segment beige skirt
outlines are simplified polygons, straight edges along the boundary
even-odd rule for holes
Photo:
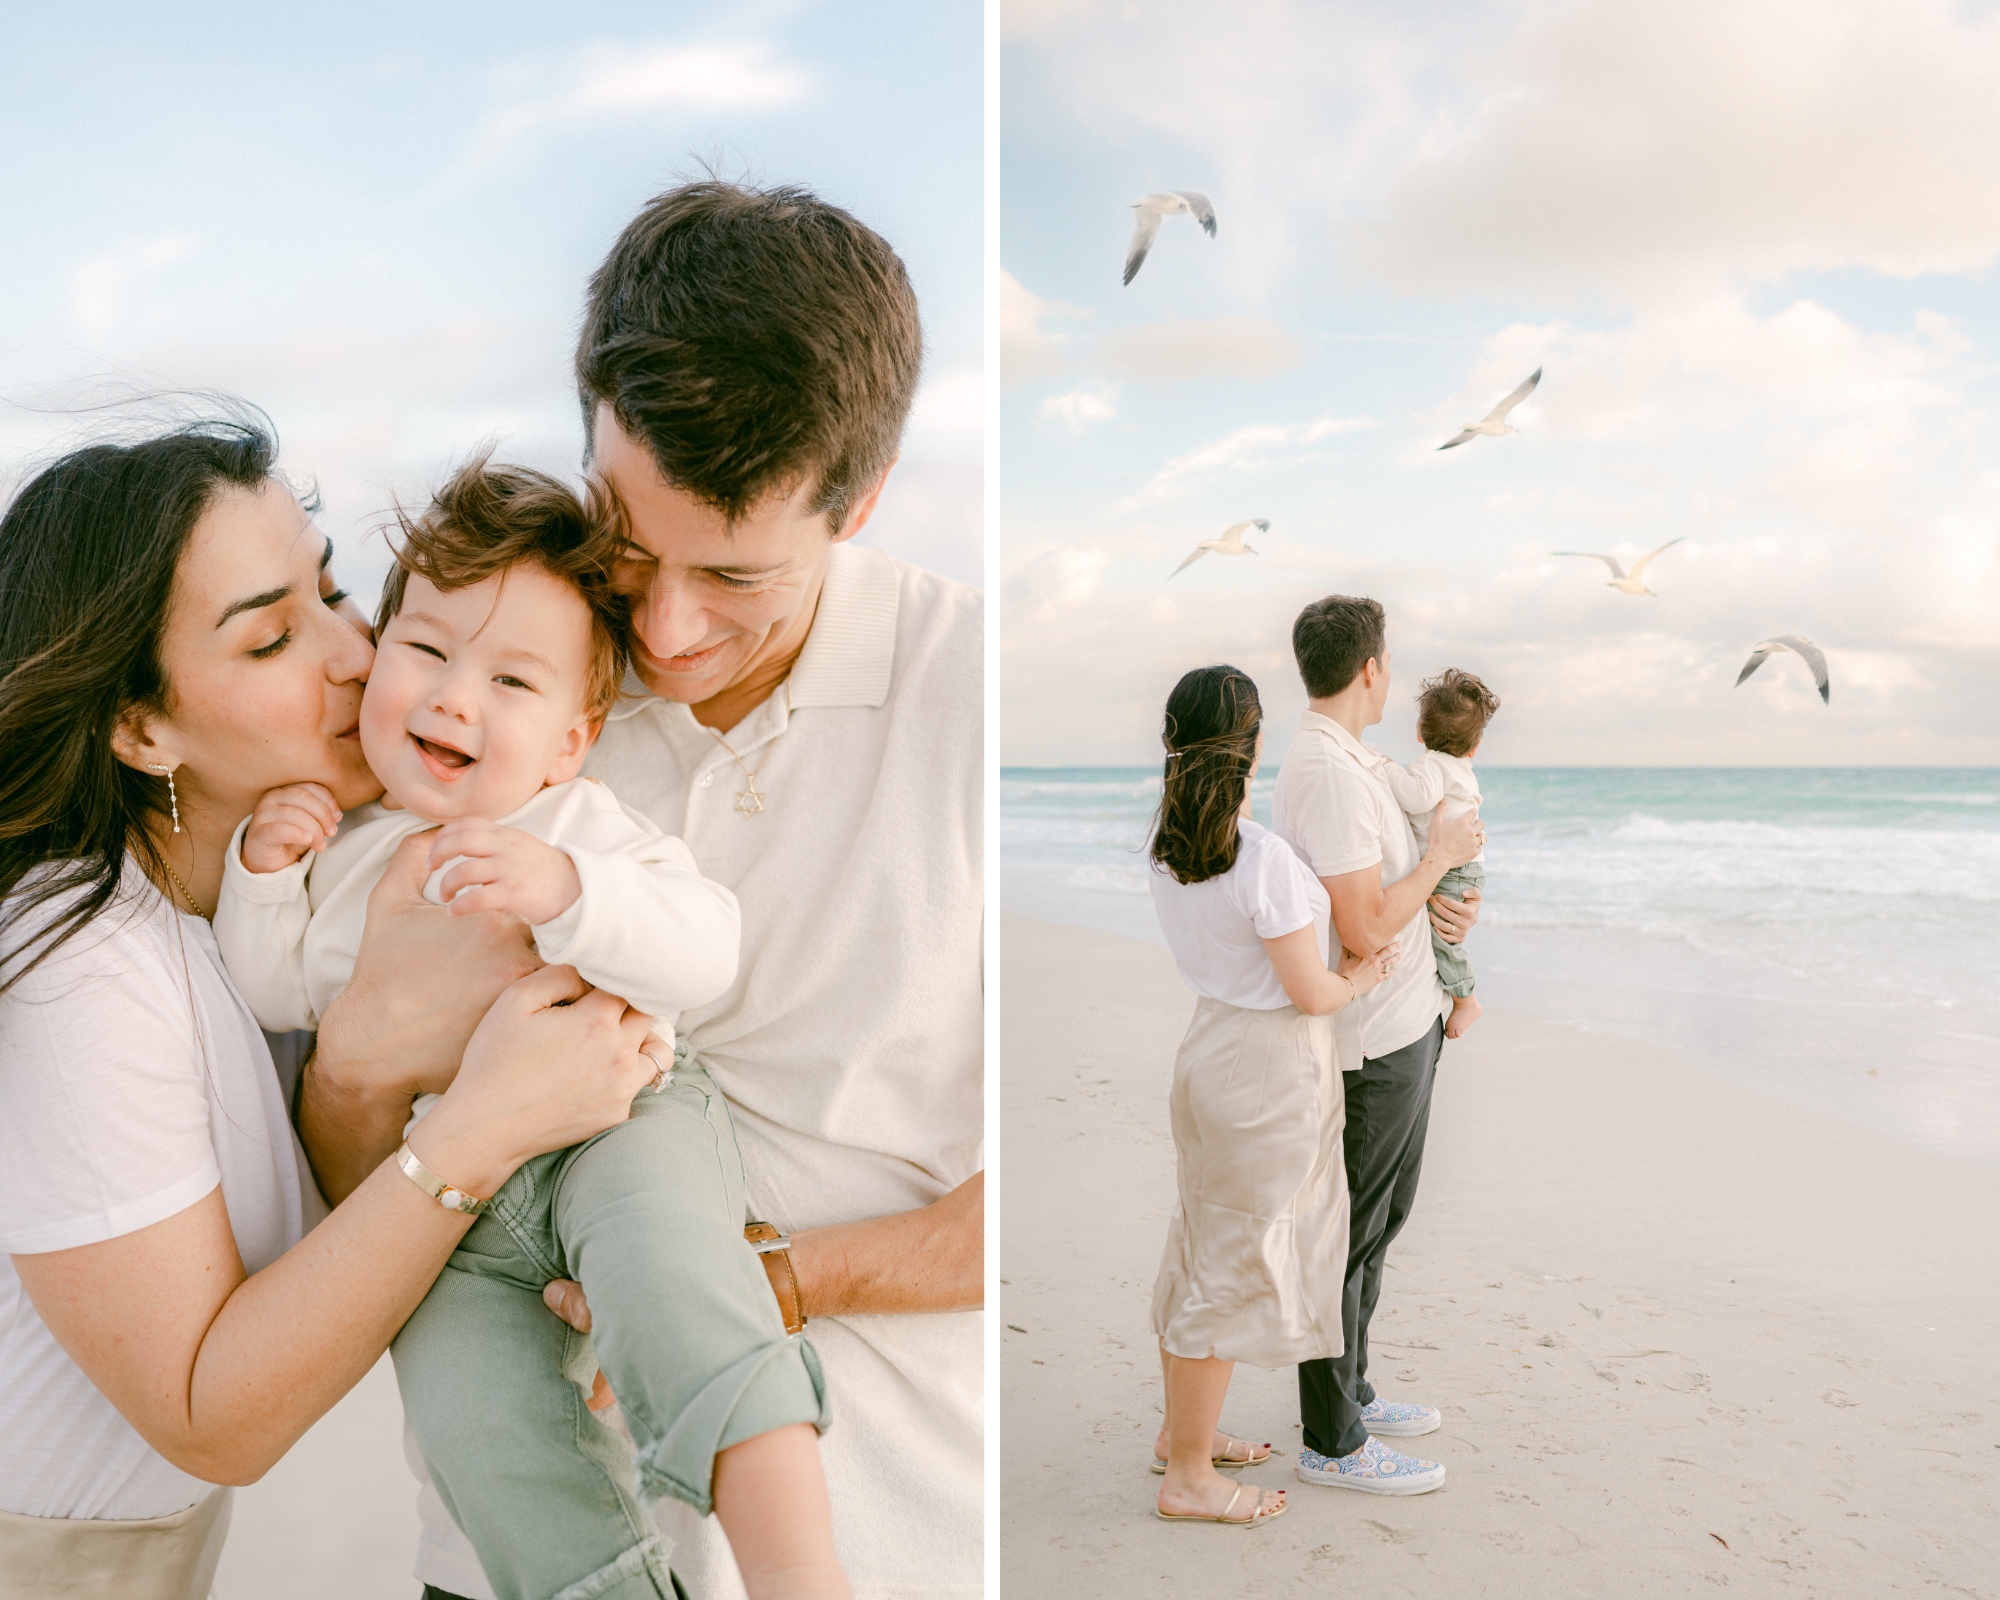
[[[0,1511],[0,1594],[11,1600],[207,1600],[227,1534],[234,1491],[223,1486],[185,1510],[160,1518],[137,1520],[78,1520],[31,1517]]]
[[[1308,1017],[1293,1007],[1252,1011],[1203,997],[1179,1048],[1169,1100],[1177,1155],[1178,1207],[1170,1226],[1152,1305],[1153,1326],[1169,1354],[1191,1358],[1217,1357],[1274,1369],[1342,1353],[1341,1304],[1349,1235],[1349,1202],[1343,1157],[1344,1093],[1330,1017]]]

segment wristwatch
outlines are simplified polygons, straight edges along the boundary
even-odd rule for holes
[[[791,1240],[771,1223],[753,1219],[745,1225],[745,1239],[759,1257],[781,1312],[787,1334],[796,1334],[803,1329],[807,1321],[797,1278],[789,1254]]]
[[[452,1186],[423,1164],[405,1141],[396,1154],[397,1164],[412,1181],[445,1209],[476,1217],[488,1209],[489,1201],[469,1194]]]

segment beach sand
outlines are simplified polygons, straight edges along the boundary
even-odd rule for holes
[[[1006,1594],[1141,1595],[1683,1596],[1710,1592],[1829,1596],[2000,1595],[2000,1171],[1955,1164],[1733,1087],[1662,1051],[1506,1013],[1503,995],[1441,1061],[1417,1211],[1390,1252],[1370,1376],[1384,1394],[1442,1407],[1440,1432],[1392,1444],[1447,1463],[1447,1484],[1426,1497],[1381,1497],[1299,1484],[1289,1466],[1299,1442],[1293,1374],[1237,1367],[1223,1424],[1279,1450],[1249,1481],[1292,1489],[1289,1513],[1259,1530],[1158,1522],[1149,1463],[1161,1388],[1147,1308],[1174,1190],[1166,1096],[1174,1051],[1193,1004],[1163,947],[1011,916],[1003,929],[1003,1575]]]
[[[359,1384],[320,1420],[259,1483],[237,1491],[229,1537],[213,1589],[213,1600],[414,1600],[422,1588],[410,1575],[417,1546],[416,1484],[402,1455],[402,1410],[392,1364],[385,1355]]]

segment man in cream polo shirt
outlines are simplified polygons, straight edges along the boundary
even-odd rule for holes
[[[790,1242],[766,1259],[781,1306],[801,1308],[825,1374],[832,1424],[820,1440],[839,1555],[857,1600],[979,1596],[982,1583],[982,1006],[983,649],[979,593],[849,542],[875,510],[917,382],[918,313],[900,262],[878,235],[810,194],[703,181],[660,195],[628,226],[593,279],[576,360],[595,479],[615,496],[625,520],[614,580],[632,602],[633,697],[610,716],[584,770],[690,847],[702,872],[735,892],[744,924],[739,978],[717,1002],[682,1014],[678,1030],[730,1102],[752,1207]],[[675,1573],[696,1600],[745,1592],[717,1522],[669,1499],[655,1506]],[[488,1597],[471,1551],[429,1491],[418,1573],[433,1594]],[[579,1289],[552,1284],[550,1305],[579,1322]],[[731,1451],[717,1457],[717,1507]]]
[[[1428,847],[1420,857],[1407,820],[1380,771],[1387,758],[1361,741],[1361,732],[1381,719],[1390,683],[1383,610],[1374,600],[1332,596],[1306,607],[1295,623],[1292,643],[1310,701],[1281,764],[1274,795],[1274,827],[1323,880],[1342,947],[1366,956],[1394,941],[1402,954],[1388,980],[1339,1015],[1338,1026],[1346,1099],[1344,1146],[1351,1208],[1349,1256],[1342,1303],[1344,1351],[1339,1358],[1303,1363],[1298,1370],[1304,1445],[1296,1471],[1303,1481],[1381,1494],[1423,1493],[1443,1483],[1443,1465],[1400,1454],[1380,1441],[1432,1432],[1442,1421],[1435,1407],[1383,1400],[1367,1380],[1367,1328],[1379,1295],[1386,1249],[1411,1212],[1420,1172],[1432,1086],[1450,1002],[1438,977],[1426,911],[1448,938],[1462,937],[1477,908],[1430,900],[1445,872],[1476,855],[1484,831],[1474,814],[1434,823]]]

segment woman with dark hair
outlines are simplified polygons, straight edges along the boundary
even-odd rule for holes
[[[1331,1015],[1380,983],[1396,962],[1395,946],[1366,959],[1344,955],[1338,971],[1328,971],[1330,907],[1325,889],[1287,844],[1250,818],[1250,786],[1262,749],[1261,706],[1254,681],[1232,666],[1191,671],[1176,685],[1165,708],[1163,793],[1150,848],[1154,905],[1177,968],[1199,998],[1175,1062],[1170,1098],[1179,1194],[1154,1292],[1152,1313],[1165,1379],[1165,1415],[1155,1454],[1160,1518],[1258,1525],[1284,1513],[1285,1493],[1227,1484],[1217,1470],[1267,1460],[1271,1450],[1216,1432],[1235,1361],[1274,1369],[1341,1352],[1341,1293],[1347,1254],[1348,1199],[1341,1143],[1344,1104]]]
[[[420,906],[428,839],[414,837],[377,892],[354,984],[321,1022],[321,1056],[373,1062],[446,1092],[411,1144],[456,1190],[382,1164],[328,1217],[287,1116],[293,1089],[220,963],[210,925],[229,834],[266,788],[316,781],[347,808],[379,794],[356,739],[357,706],[374,654],[356,613],[332,583],[328,542],[274,472],[275,441],[259,418],[186,425],[141,443],[79,449],[30,480],[0,519],[0,1254],[0,1592],[163,1600],[206,1596],[227,1527],[228,1488],[256,1480],[375,1363],[494,1190],[526,1158],[575,1143],[617,1122],[654,1068],[638,1054],[646,1021],[559,967],[534,972],[516,928]]]

